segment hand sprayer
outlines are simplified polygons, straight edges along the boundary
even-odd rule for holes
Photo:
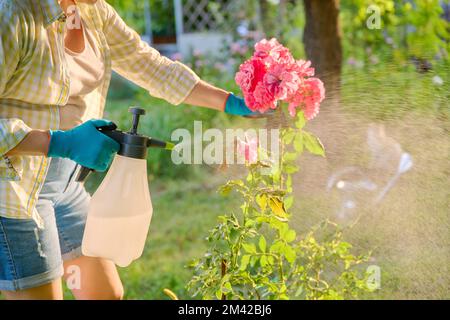
[[[99,257],[111,260],[121,267],[127,266],[142,255],[150,224],[153,210],[148,184],[146,159],[148,148],[153,147],[171,150],[175,146],[171,143],[162,141],[138,134],[139,117],[145,114],[145,110],[139,108],[131,107],[128,111],[133,114],[133,123],[130,132],[123,132],[117,129],[116,125],[99,128],[99,131],[120,143],[120,149],[113,162],[106,176],[97,190],[92,197],[89,210],[82,245],[82,253],[86,256]],[[84,181],[92,170],[82,167],[76,179],[79,183]]]

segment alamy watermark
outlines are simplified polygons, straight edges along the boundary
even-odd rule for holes
[[[280,155],[280,129],[232,129],[220,130],[215,128],[203,130],[203,125],[201,121],[194,121],[194,126],[193,135],[189,130],[181,128],[173,131],[171,137],[172,142],[177,143],[172,153],[172,160],[175,165],[186,164],[229,165],[238,164],[253,163],[257,161],[264,161],[269,163],[272,168],[278,166]],[[265,171],[268,175],[271,172]]]
[[[71,265],[66,268],[65,273],[66,271],[66,283],[69,290],[80,290],[81,288],[81,269],[79,266],[75,265]]]
[[[366,21],[366,25],[369,30],[377,30],[381,29],[381,9],[378,5],[372,4],[373,5],[369,5],[366,11],[366,12],[369,16]]]
[[[366,271],[368,275],[368,277],[366,281],[366,285],[369,290],[373,291],[381,289],[381,269],[379,266],[375,265],[370,265],[367,269]]]

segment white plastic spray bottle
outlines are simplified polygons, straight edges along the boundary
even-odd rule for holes
[[[119,143],[120,143],[120,150],[116,156],[106,176],[97,190],[92,197],[82,243],[82,252],[84,256],[99,257],[111,260],[120,267],[126,267],[142,255],[152,217],[153,209],[148,184],[147,165],[146,161],[147,153],[147,148],[152,147],[163,148],[169,150],[173,150],[173,144],[161,141],[138,134],[137,130],[140,116],[145,114],[145,110],[133,107],[129,110],[133,115],[133,127],[128,133],[117,130],[115,125],[98,129]],[[77,181],[81,182],[85,180],[91,170],[83,167],[78,174]]]

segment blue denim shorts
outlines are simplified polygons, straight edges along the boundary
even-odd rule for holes
[[[81,255],[81,245],[90,198],[87,192],[82,184],[74,181],[73,177],[77,167],[74,161],[66,159],[52,158],[50,164],[48,172],[37,202],[37,210],[44,221],[44,227],[40,229],[33,219],[13,219],[0,217],[0,290],[14,291],[37,287],[49,283],[63,275],[63,261],[75,259]]]

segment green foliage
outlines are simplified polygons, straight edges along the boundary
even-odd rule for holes
[[[399,21],[396,15],[396,10],[394,1],[379,0],[375,1],[367,0],[358,0],[354,1],[342,1],[341,18],[343,31],[344,51],[346,56],[362,60],[367,65],[372,54],[375,54],[382,57],[389,54],[391,49],[385,40],[388,34],[390,35],[394,34]],[[369,10],[370,6],[376,7],[379,11],[380,15],[380,28],[370,29],[367,25],[368,20],[373,13]]]
[[[299,170],[295,162],[305,148],[314,154],[324,155],[323,147],[318,138],[302,129],[305,123],[304,115],[300,113],[295,127],[283,130],[281,141],[282,148],[280,164],[276,164],[259,161],[255,164],[248,165],[249,173],[245,180],[232,180],[218,190],[226,196],[233,192],[237,192],[243,200],[239,213],[233,212],[219,217],[218,225],[211,231],[208,238],[209,248],[203,258],[193,261],[191,266],[196,272],[188,286],[194,296],[209,299],[339,299],[357,297],[359,293],[367,290],[364,276],[359,273],[355,267],[368,259],[364,256],[355,256],[351,251],[351,245],[343,240],[341,230],[335,225],[329,222],[325,222],[304,235],[299,235],[289,226],[290,210],[293,202],[292,175]],[[271,168],[271,174],[262,174],[261,169]]]
[[[152,20],[152,30],[155,35],[175,35],[175,22],[173,1],[149,0],[145,0],[149,2],[150,9]],[[145,32],[145,22],[144,15],[146,10],[144,1],[122,0],[107,0],[119,13],[130,26],[138,32],[142,34]]]
[[[437,54],[444,58],[448,58],[449,43],[450,37],[450,24],[442,17],[443,11],[439,0],[416,0],[413,6],[410,2],[406,2],[401,8],[402,16],[402,24],[406,26],[410,25],[412,30],[406,34],[406,42],[409,51],[412,56],[422,58],[433,59]]]
[[[439,0],[394,1],[390,0],[356,0],[354,1],[342,1],[341,18],[343,33],[344,50],[346,56],[364,62],[365,66],[383,61],[389,61],[402,62],[409,58],[414,57],[422,59],[448,58],[449,41],[450,37],[448,23],[442,15],[443,11]],[[369,8],[375,8],[379,10],[380,28],[369,28],[367,24],[377,13]]]

